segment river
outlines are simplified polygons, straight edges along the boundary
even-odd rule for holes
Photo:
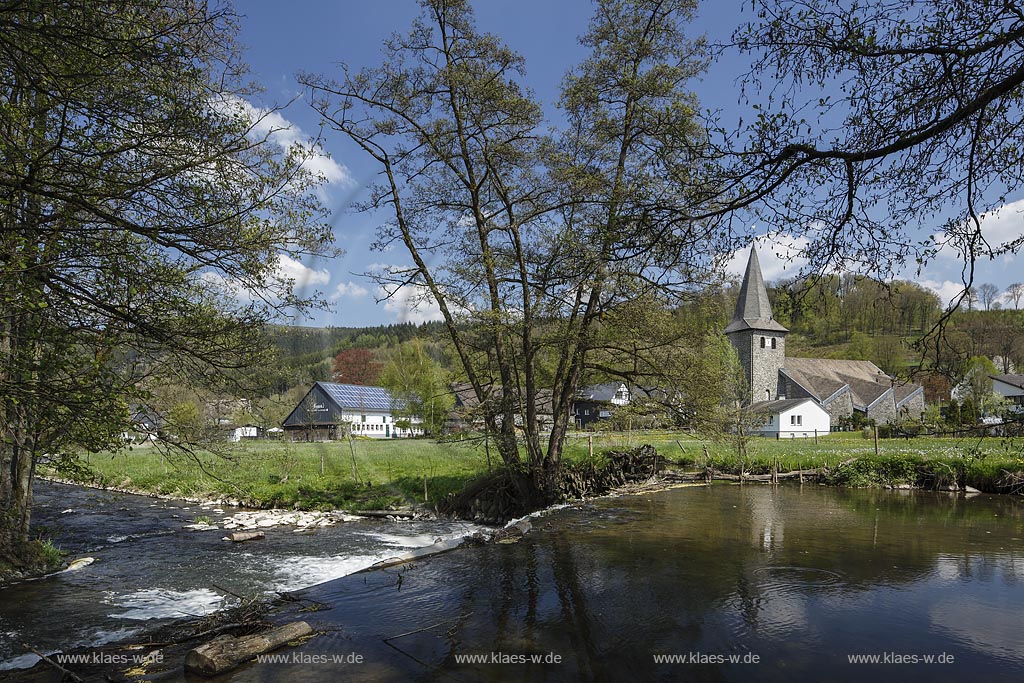
[[[1024,501],[1006,496],[961,496],[925,492],[846,490],[812,486],[718,485],[603,500],[559,510],[535,521],[535,529],[516,545],[466,548],[400,568],[348,577],[305,591],[333,609],[309,615],[312,626],[332,629],[289,654],[302,663],[250,664],[232,677],[231,681],[450,681],[900,681],[1022,681],[1024,669]],[[350,657],[344,663],[319,658]]]
[[[291,526],[265,528],[266,539],[239,544],[223,541],[225,530],[194,531],[184,527],[202,518],[216,524],[240,511],[236,508],[209,506],[43,482],[36,484],[33,531],[55,539],[56,544],[69,553],[68,559],[92,557],[96,562],[80,570],[0,588],[0,671],[33,665],[38,659],[24,650],[23,643],[48,653],[84,646],[94,646],[131,637],[144,628],[170,620],[202,615],[238,602],[231,594],[247,596],[299,589],[333,579],[413,549],[473,533],[478,527],[456,522],[363,520],[347,522],[298,534]]]
[[[313,613],[286,606],[274,620],[307,619],[321,634],[298,647],[278,651],[282,661],[251,663],[224,677],[225,681],[533,681],[591,680],[784,681],[1024,681],[1024,501],[1016,497],[838,489],[813,486],[715,485],[596,500],[555,510],[533,519],[534,529],[517,544],[468,547],[378,571],[345,576],[299,592],[328,606]],[[148,618],[215,608],[221,596],[212,584],[244,592],[296,587],[336,575],[399,548],[461,530],[443,523],[382,525],[378,522],[352,522],[304,536],[277,529],[267,540],[232,547],[219,540],[221,532],[181,532],[180,522],[196,512],[192,505],[63,489],[42,515],[99,560],[80,572],[0,590],[0,631],[50,647],[97,638],[121,637]],[[69,494],[78,497],[77,512],[61,515]],[[107,540],[89,547],[86,536]]]

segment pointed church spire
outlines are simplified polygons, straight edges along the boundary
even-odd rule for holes
[[[726,334],[751,329],[770,331],[789,332],[786,328],[774,320],[769,299],[759,264],[755,247],[752,245],[746,270],[732,320],[725,329]]]

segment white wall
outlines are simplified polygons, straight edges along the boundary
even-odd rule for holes
[[[757,431],[760,435],[779,438],[814,438],[816,430],[818,435],[829,434],[831,423],[830,415],[814,401],[807,401],[778,413],[769,416],[769,422],[761,426]]]
[[[396,437],[401,438],[424,434],[419,418],[412,418],[412,429],[403,429],[396,427],[394,418],[389,411],[368,410],[356,412],[344,411],[342,418],[351,423],[353,435],[375,438],[383,438]]]

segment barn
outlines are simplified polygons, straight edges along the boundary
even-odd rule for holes
[[[405,407],[401,401],[394,398],[386,388],[324,382],[316,382],[283,422],[284,431],[294,440],[330,440],[340,438],[350,431],[353,435],[375,438],[402,438],[423,435],[421,419],[396,416]]]

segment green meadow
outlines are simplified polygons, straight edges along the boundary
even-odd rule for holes
[[[173,496],[237,500],[253,506],[313,509],[374,509],[418,503],[436,501],[501,464],[492,445],[489,458],[483,439],[438,442],[430,439],[386,440],[357,439],[349,442],[314,443],[259,441],[237,443],[224,453],[165,456],[152,447],[138,447],[116,453],[92,454],[74,479],[83,483]],[[828,434],[817,439],[778,440],[756,437],[749,440],[746,457],[740,458],[733,442],[700,440],[686,433],[644,432],[570,435],[564,457],[570,463],[593,459],[602,460],[606,451],[628,449],[645,443],[655,446],[669,467],[693,472],[708,466],[720,472],[758,474],[828,467],[826,483],[849,486],[941,486],[963,481],[984,491],[1014,492],[1018,479],[1024,479],[1024,443],[1020,439],[931,437],[880,440],[877,456],[873,440],[858,432]]]

